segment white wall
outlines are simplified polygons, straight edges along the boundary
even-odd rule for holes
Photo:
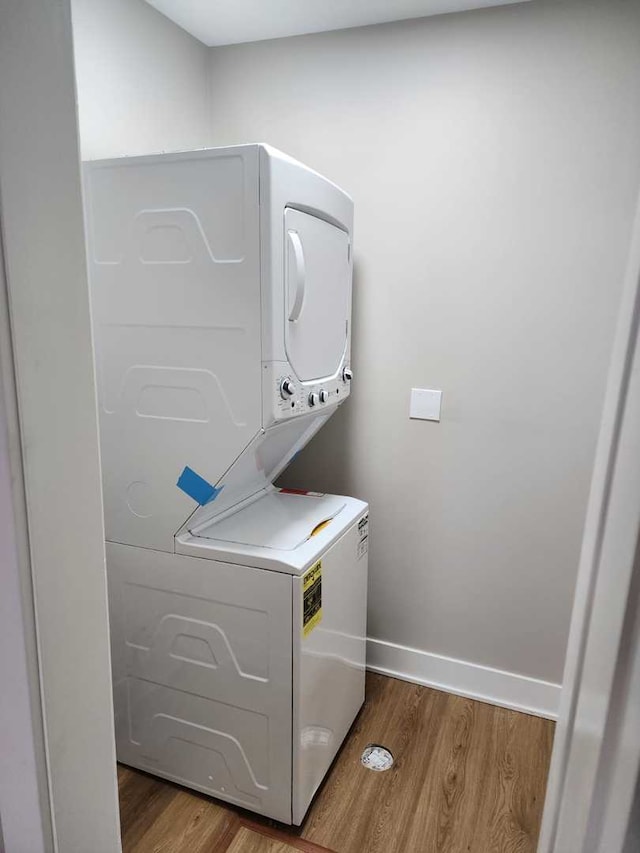
[[[201,147],[208,143],[210,124],[210,104],[208,99],[207,48],[174,24],[142,0],[72,0],[81,149],[83,160]]]
[[[557,684],[561,679],[588,487],[639,175],[640,125],[640,5],[624,1],[539,3],[211,50],[212,141],[215,145],[258,140],[276,145],[330,177],[352,194],[355,200],[354,395],[283,477],[286,484],[353,494],[372,503],[369,635],[394,645],[371,644],[372,656],[419,678],[536,710],[557,702],[557,691],[527,698],[528,681],[488,685],[486,671],[460,668],[436,656],[445,656]],[[440,425],[407,419],[411,386],[443,388],[443,416]],[[465,672],[481,686],[456,684]],[[410,654],[395,645],[413,647],[427,655]]]
[[[95,387],[80,185],[69,0],[3,0],[0,7],[0,192],[2,203],[2,233],[18,407],[33,592],[32,606],[37,630],[48,788],[55,847],[61,853],[116,853],[120,848],[111,691],[104,543]],[[26,833],[7,849],[7,853],[37,850]],[[0,760],[0,775],[12,770]]]
[[[640,197],[629,249],[624,285],[607,384],[584,530],[563,681],[562,699],[554,741],[537,853],[559,853],[563,851],[587,853],[622,851],[640,765],[640,479],[637,475],[640,456]]]
[[[53,835],[50,817],[36,638],[26,519],[13,360],[2,247],[0,238],[0,595],[0,762],[0,851],[27,850],[31,853],[45,853],[53,849]]]
[[[635,853],[640,847],[640,778],[639,776],[636,788],[632,810],[627,831],[623,853]]]

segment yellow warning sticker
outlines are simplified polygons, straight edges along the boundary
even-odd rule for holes
[[[303,577],[303,636],[307,636],[320,622],[322,618],[322,561],[318,561]]]

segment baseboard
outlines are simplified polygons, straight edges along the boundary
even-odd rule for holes
[[[380,640],[369,638],[367,642],[367,669],[393,677],[495,705],[554,720],[557,718],[560,697],[561,685],[438,655]]]

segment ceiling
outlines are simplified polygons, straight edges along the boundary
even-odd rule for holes
[[[146,0],[154,7],[181,27],[208,46],[217,46],[348,28],[493,6],[508,5],[528,0]]]

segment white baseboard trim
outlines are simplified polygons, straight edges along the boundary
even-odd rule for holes
[[[561,685],[540,680],[387,642],[369,637],[367,641],[367,669],[396,678],[476,700],[554,720],[558,713]]]

